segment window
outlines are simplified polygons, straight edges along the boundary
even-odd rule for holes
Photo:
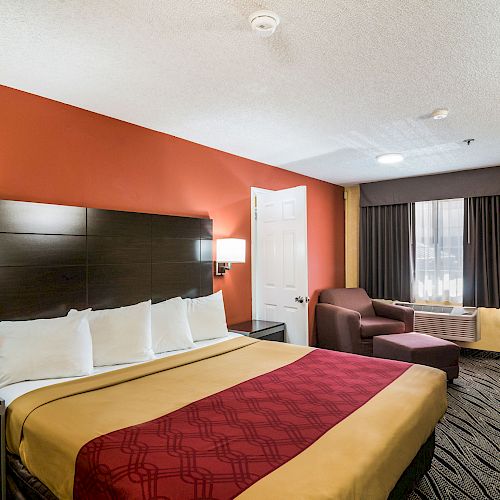
[[[415,203],[415,280],[413,288],[414,301],[447,302],[453,304],[462,304],[463,296],[463,235],[464,203],[463,199],[428,201]]]

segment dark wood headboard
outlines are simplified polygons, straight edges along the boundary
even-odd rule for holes
[[[116,211],[77,207],[0,200],[0,320],[15,320],[64,316],[70,308],[86,308],[103,309],[133,304],[150,299],[154,302],[177,296],[194,297],[212,293],[212,220],[206,219]]]

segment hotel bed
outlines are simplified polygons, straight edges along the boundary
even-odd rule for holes
[[[444,373],[427,367],[238,337],[200,348],[96,375],[43,386],[12,399],[13,388],[0,394],[11,395],[7,423],[8,450],[58,498],[179,498],[387,498],[420,449],[427,441],[446,408],[446,385]]]
[[[239,498],[356,499],[401,498],[431,465],[435,427],[447,408],[445,373],[429,367],[230,335],[215,341],[207,340],[186,351],[177,351],[146,362],[97,368],[92,376],[16,383],[0,389],[0,397],[7,401],[8,488],[14,498],[199,498],[208,499]],[[64,316],[71,308],[103,310],[150,300],[156,303],[175,296],[196,297],[212,293],[211,221],[197,219],[0,201],[0,321]]]

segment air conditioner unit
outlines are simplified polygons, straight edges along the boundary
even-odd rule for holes
[[[412,303],[402,302],[394,302],[395,305],[410,307],[415,310],[415,331],[421,333],[430,335],[447,340],[456,341],[473,342],[479,339],[477,324],[477,309],[472,307],[456,308],[449,306],[438,306]]]

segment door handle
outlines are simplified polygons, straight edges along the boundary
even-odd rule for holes
[[[308,303],[310,302],[310,298],[306,296],[307,297],[298,296],[296,297],[295,298],[295,302],[302,303]]]

